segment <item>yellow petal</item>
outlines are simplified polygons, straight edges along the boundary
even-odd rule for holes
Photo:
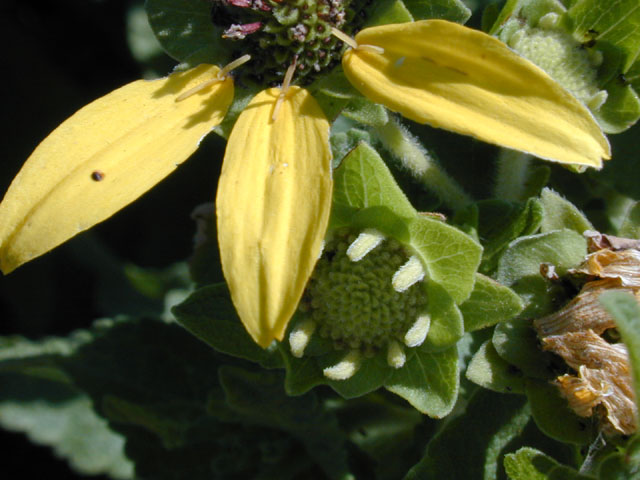
[[[358,33],[356,40],[359,45],[373,45],[384,48],[383,54],[367,49],[354,49],[346,52],[342,61],[346,77],[365,96],[412,120],[477,138],[487,142],[522,151],[553,161],[602,168],[602,159],[610,159],[610,147],[600,128],[587,109],[538,67],[513,52],[498,40],[479,31],[443,20],[429,20],[416,22],[367,28]]]
[[[169,174],[194,152],[203,136],[221,122],[233,97],[233,81],[228,79],[180,102],[174,101],[178,94],[214,77],[218,71],[216,66],[202,65],[189,71],[153,81],[136,81],[114,91],[82,108],[53,131],[34,151],[13,181],[0,206],[0,268],[5,273],[46,252],[80,232],[107,218],[137,198]]]
[[[280,89],[270,89],[259,93],[239,116],[228,141],[216,199],[218,235],[223,270],[235,306],[246,329],[259,345],[266,347],[275,339],[282,340],[287,325],[296,308],[320,252],[329,217],[332,189],[329,140],[329,125],[319,105],[307,91],[298,87],[290,87],[273,122],[272,117]]]

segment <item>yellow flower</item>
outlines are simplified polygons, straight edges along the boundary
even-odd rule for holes
[[[147,191],[193,153],[203,136],[222,121],[233,98],[233,80],[213,65],[205,65],[158,80],[133,82],[84,107],[51,133],[35,150],[13,182],[0,206],[0,267],[5,274],[108,217]],[[274,339],[281,340],[317,259],[329,217],[332,188],[328,122],[318,104],[305,89],[288,86],[288,79],[282,89],[269,89],[258,94],[238,118],[228,142],[216,200],[222,267],[242,322],[255,341],[265,348]],[[362,29],[342,58],[345,75],[365,96],[415,121],[430,124],[555,161],[601,168],[601,160],[610,156],[608,144],[588,110],[539,69],[490,36],[450,22],[433,20]]]

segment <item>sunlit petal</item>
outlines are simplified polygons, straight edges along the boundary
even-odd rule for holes
[[[367,28],[358,33],[356,40],[359,45],[374,45],[384,48],[383,54],[367,49],[350,49],[343,57],[343,68],[350,82],[367,97],[412,120],[477,138],[484,141],[526,152],[553,161],[601,168],[602,160],[610,157],[609,145],[600,128],[587,109],[538,67],[513,52],[498,40],[481,32],[448,21],[429,20],[416,22]]]
[[[176,95],[216,76],[218,67],[203,65],[189,71],[153,81],[136,81],[114,91],[84,107],[59,126],[36,148],[14,180],[0,205],[0,268],[6,273],[53,248],[71,237],[103,220],[133,201],[168,175],[195,151],[200,141],[211,129],[222,121],[233,98],[233,82],[231,78],[215,84],[183,101],[176,102]]]
[[[287,325],[296,308],[320,252],[329,217],[332,188],[329,140],[329,124],[318,104],[305,89],[290,87],[280,105],[276,117],[272,120],[280,89],[271,89],[259,93],[239,117],[229,138],[216,199],[218,234],[222,266],[234,304],[245,327],[257,343],[266,348],[274,338],[281,341]]]

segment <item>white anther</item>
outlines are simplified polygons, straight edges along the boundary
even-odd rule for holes
[[[335,365],[323,369],[323,375],[331,380],[346,380],[352,377],[356,373],[360,366],[361,362],[361,355],[359,351],[355,350],[351,350],[340,362]]]
[[[396,271],[392,278],[392,287],[398,292],[403,292],[416,283],[424,279],[425,275],[425,270],[420,260],[416,256],[412,256],[409,260]]]
[[[409,347],[416,347],[421,345],[425,340],[430,328],[430,323],[431,321],[429,315],[425,314],[424,315],[420,315],[416,321],[412,326],[406,333],[404,337],[404,343]]]
[[[406,356],[403,348],[401,344],[395,340],[391,340],[388,345],[387,356],[387,361],[388,365],[392,367],[397,369],[403,367],[406,361]]]
[[[608,97],[608,93],[606,90],[602,90],[592,96],[587,102],[587,106],[592,110],[598,110],[606,101]]]
[[[367,229],[361,233],[351,244],[347,249],[346,254],[352,262],[357,262],[363,258],[371,251],[379,245],[385,238],[383,234],[373,229]]]
[[[313,320],[307,319],[296,325],[289,335],[289,342],[292,355],[297,358],[301,358],[303,355],[306,348],[309,343],[317,325]]]

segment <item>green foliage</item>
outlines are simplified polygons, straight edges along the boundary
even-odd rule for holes
[[[435,471],[443,478],[495,479],[500,468],[499,459],[502,451],[514,438],[521,434],[530,417],[529,409],[523,397],[499,395],[486,391],[479,390],[472,397],[464,412],[448,423],[429,443],[425,455],[419,463],[409,471],[405,479],[409,480],[427,478]],[[473,428],[473,434],[469,433]]]
[[[223,64],[229,61],[229,58],[221,38],[223,30],[211,23],[211,3],[207,0],[146,0],[145,5],[151,26],[156,36],[167,53],[177,60],[191,66],[201,63]]]
[[[565,466],[561,465],[552,458],[537,450],[525,447],[512,454],[508,454],[505,458],[505,468],[510,479],[515,480],[586,480],[596,478],[594,477],[580,474],[575,470]]]
[[[601,172],[576,173],[519,153],[509,155],[478,141],[407,121],[402,131],[447,188],[460,188],[458,205],[414,172],[403,169],[411,162],[394,151],[395,164],[388,162],[379,131],[395,121],[392,113],[362,96],[345,78],[339,59],[307,86],[331,123],[334,193],[328,240],[343,229],[354,235],[373,230],[417,258],[425,274],[416,284],[425,299],[430,328],[423,343],[411,347],[394,337],[405,356],[401,366],[390,364],[388,346],[361,354],[356,372],[345,380],[325,374],[355,349],[314,332],[300,357],[292,354],[291,334],[310,317],[306,295],[282,340],[262,349],[253,342],[236,314],[220,266],[213,204],[195,209],[196,226],[182,228],[164,220],[178,200],[188,202],[187,212],[200,202],[211,201],[226,139],[240,113],[263,85],[239,75],[235,81],[235,98],[223,123],[204,141],[193,161],[210,167],[190,171],[183,184],[171,184],[162,194],[170,198],[121,229],[124,245],[111,252],[90,234],[80,238],[58,260],[43,259],[29,274],[0,278],[0,317],[12,319],[8,331],[23,330],[30,336],[0,336],[0,426],[49,448],[79,474],[122,479],[377,479],[632,479],[640,473],[639,436],[600,438],[596,420],[575,415],[551,380],[570,370],[559,357],[543,350],[532,320],[555,312],[572,299],[586,280],[571,273],[587,256],[586,229],[633,238],[640,237],[638,121],[640,114],[640,11],[635,0],[508,0],[502,10],[491,0],[353,0],[364,7],[365,26],[437,18],[479,26],[506,42],[518,31],[560,31],[573,41],[568,60],[586,55],[593,60],[594,87],[608,94],[603,106],[589,105],[602,128],[611,133],[613,156]],[[221,66],[237,57],[241,40],[221,37],[228,23],[220,3],[207,0],[147,0],[133,4],[126,14],[131,55],[145,75],[165,75],[174,64],[160,54],[161,48],[185,68],[204,62]],[[628,348],[638,398],[640,363],[640,308],[631,294],[611,291],[599,299],[617,323],[617,333]],[[129,256],[127,248],[140,231],[161,250],[172,248],[171,237],[179,237],[187,245],[164,265],[149,262],[148,251]],[[263,19],[259,2],[235,2],[242,22]],[[500,161],[517,157],[523,178],[500,175]],[[46,103],[31,84],[23,109],[30,112]],[[49,76],[49,85],[82,85],[87,79]],[[53,317],[60,330],[57,336],[41,335]],[[204,178],[208,190],[182,198]],[[509,185],[512,195],[499,196],[493,183]],[[20,56],[38,58],[29,40]],[[368,299],[376,308],[385,309],[385,299]],[[108,81],[118,83],[131,72],[120,72]],[[85,289],[71,282],[76,274]]]

